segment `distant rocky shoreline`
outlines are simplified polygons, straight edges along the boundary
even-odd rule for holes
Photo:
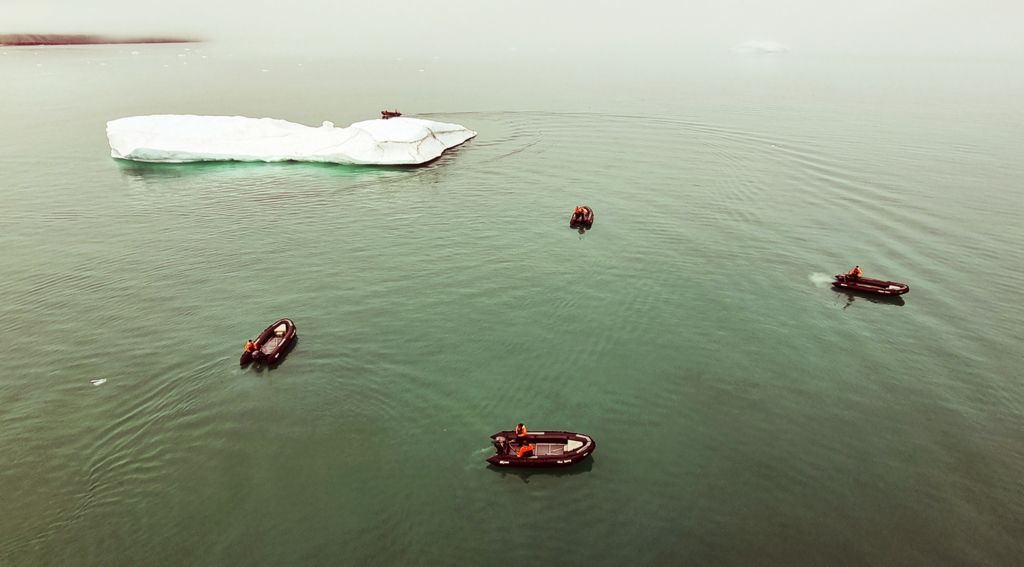
[[[175,37],[116,37],[82,34],[0,34],[0,45],[7,46],[75,45],[128,44],[186,43],[193,43],[199,41],[194,39]]]

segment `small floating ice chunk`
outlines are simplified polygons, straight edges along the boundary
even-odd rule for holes
[[[446,150],[459,145],[474,137],[476,133],[460,125],[406,117],[362,121],[345,128],[338,128],[328,121],[318,128],[270,118],[251,118],[235,116],[154,115],[123,118],[107,122],[107,134],[112,157],[136,161],[177,163],[205,161],[301,161],[350,164],[401,165],[421,164],[437,158]]]
[[[99,378],[90,380],[91,385],[97,386],[101,385],[107,382],[107,378]]]

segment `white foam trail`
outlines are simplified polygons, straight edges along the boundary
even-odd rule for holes
[[[90,380],[90,383],[95,386],[98,386],[103,384],[107,382],[107,378],[97,378],[99,379],[94,379]]]
[[[834,280],[834,276],[821,272],[814,272],[809,275],[809,279],[815,286],[823,288],[830,286],[833,280]]]
[[[472,470],[481,468],[482,466],[486,466],[486,458],[495,452],[492,445],[491,447],[486,447],[475,450],[471,455],[471,459],[464,468],[464,470]]]

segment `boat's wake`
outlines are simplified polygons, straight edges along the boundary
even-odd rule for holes
[[[494,453],[494,448],[490,446],[478,449],[472,452],[469,462],[465,465],[465,470],[471,470],[480,468],[487,465],[486,460],[487,457]]]
[[[825,288],[830,286],[835,276],[820,272],[814,272],[808,276],[810,281],[817,287],[821,288]]]

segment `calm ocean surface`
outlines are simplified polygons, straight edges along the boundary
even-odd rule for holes
[[[510,56],[484,65],[444,59],[359,61],[318,54],[253,57],[219,45],[0,49],[0,340],[0,565],[187,565],[474,565],[1019,565],[1024,554],[1024,292],[1024,78],[1021,61],[720,55],[715,61],[562,61]],[[287,164],[145,165],[111,160],[103,127],[110,118],[153,113],[235,114],[344,125],[396,107],[409,114],[461,123],[480,136],[424,168],[385,168]],[[593,434],[599,445],[591,461],[554,474],[490,470],[488,435],[521,421],[536,430],[565,429]],[[284,315],[295,320],[302,340],[281,366],[269,372],[237,367],[243,341]],[[900,304],[848,296],[828,288],[829,276],[856,264],[870,276],[908,281],[912,290]],[[584,237],[566,228],[568,213],[579,202],[594,206],[597,221]]]

